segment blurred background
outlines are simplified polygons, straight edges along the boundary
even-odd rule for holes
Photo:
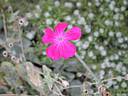
[[[69,23],[68,29],[75,25],[79,26],[82,30],[82,35],[81,39],[73,42],[77,47],[77,51],[80,57],[90,68],[95,74],[98,77],[99,81],[104,81],[103,84],[107,90],[108,93],[111,94],[110,96],[128,96],[128,47],[128,0],[0,0],[0,94],[19,94],[25,96],[43,96],[39,94],[39,90],[34,86],[30,82],[34,82],[35,78],[33,81],[31,79],[38,77],[34,77],[36,73],[30,74],[33,72],[32,65],[40,70],[38,71],[44,72],[42,65],[47,66],[46,71],[46,77],[41,75],[41,78],[45,78],[43,82],[49,83],[46,85],[50,86],[54,83],[51,83],[49,78],[55,78],[57,73],[61,77],[59,78],[63,78],[68,82],[70,86],[77,86],[72,88],[61,90],[62,94],[60,95],[55,94],[50,95],[46,94],[44,96],[98,96],[97,93],[96,84],[93,85],[94,81],[90,75],[75,56],[67,60],[53,61],[46,56],[45,50],[47,46],[41,43],[41,38],[43,35],[43,29],[49,26],[53,28],[58,22],[64,21]],[[28,73],[31,77],[25,81],[23,79],[24,73],[22,67],[22,61],[28,61],[32,63]],[[42,88],[48,92],[50,91],[46,86]],[[48,78],[48,72],[52,72],[52,76]],[[14,96],[12,95],[3,95],[6,96]],[[20,72],[16,73],[18,69]],[[110,95],[101,95],[104,96],[108,96]],[[127,78],[123,79],[125,78],[127,74]]]

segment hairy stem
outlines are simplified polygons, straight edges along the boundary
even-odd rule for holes
[[[7,43],[7,29],[6,22],[5,15],[3,11],[4,10],[0,10],[2,11],[3,23],[4,27],[5,39]]]
[[[77,53],[75,55],[78,60],[80,61],[83,66],[90,74],[94,79],[98,88],[99,84],[100,86],[100,81],[93,72],[89,67],[80,57]]]
[[[94,79],[98,84],[99,81],[95,74],[93,72],[86,63],[82,60],[78,54],[75,54],[76,58],[80,61],[83,66],[90,74],[91,75],[92,75]]]
[[[22,36],[22,32],[19,25],[18,26],[19,36],[21,49],[22,53],[23,62],[24,61],[26,61],[26,57],[25,57],[23,45]]]
[[[106,82],[110,80],[116,80],[120,77],[118,76],[116,77],[114,77],[103,80],[100,82],[102,83]],[[123,79],[125,78],[120,76],[121,79]]]

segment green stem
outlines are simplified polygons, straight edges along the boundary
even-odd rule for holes
[[[18,28],[19,34],[20,44],[22,53],[22,57],[24,62],[26,61],[26,57],[25,57],[23,45],[22,36],[22,32],[19,25],[18,26],[19,30]]]
[[[77,53],[75,55],[78,60],[80,61],[83,66],[90,74],[94,79],[96,83],[97,87],[99,87],[100,83],[100,81],[93,72],[89,67],[80,57]]]
[[[5,15],[3,11],[4,10],[0,10],[2,11],[3,23],[4,27],[5,39],[6,43],[7,41],[7,29],[6,22]]]

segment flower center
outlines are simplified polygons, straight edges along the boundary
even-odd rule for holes
[[[63,37],[59,37],[58,39],[59,41],[63,41],[65,39]]]
[[[54,41],[55,39],[55,42],[60,44],[61,43],[65,41],[65,37],[64,34],[58,34],[60,35],[56,35]]]

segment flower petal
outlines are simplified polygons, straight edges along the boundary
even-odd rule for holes
[[[52,43],[53,41],[54,33],[52,29],[51,28],[47,28],[45,29],[44,30],[45,34],[44,35],[42,38],[42,42],[46,44],[48,43]]]
[[[76,48],[74,44],[73,44],[68,41],[64,42],[59,48],[60,56],[61,56],[65,59],[67,59],[74,56],[76,52]]]
[[[68,24],[65,22],[62,22],[58,23],[55,27],[55,32],[60,33],[61,32],[65,32],[63,31],[67,28]]]
[[[77,27],[74,27],[66,32],[67,39],[70,40],[75,40],[80,39],[81,35],[81,29],[80,28],[76,26]]]
[[[54,59],[52,60],[57,60],[62,58],[67,59],[75,55],[76,51],[76,46],[75,48],[74,44],[71,43],[67,41],[62,44],[58,45],[59,44],[54,44],[50,46],[46,49],[46,53],[48,57]]]
[[[56,44],[52,44],[54,45],[50,45],[46,50],[46,53],[48,57],[54,59],[52,60],[57,60],[61,58],[60,55],[60,53],[58,49]]]

